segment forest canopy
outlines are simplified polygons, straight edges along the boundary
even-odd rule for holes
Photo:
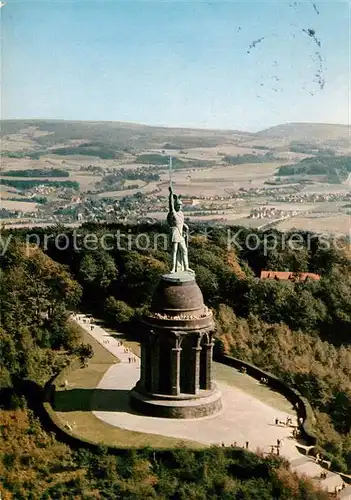
[[[351,277],[350,248],[347,242],[338,250],[331,240],[330,245],[309,233],[300,233],[302,244],[298,249],[291,248],[283,241],[288,236],[272,230],[270,234],[278,243],[275,248],[265,247],[269,234],[255,231],[261,243],[254,251],[245,245],[250,230],[232,227],[232,232],[239,229],[238,248],[228,248],[227,230],[193,225],[189,256],[206,303],[212,308],[217,319],[219,331],[218,341],[222,342],[227,353],[255,363],[281,377],[304,394],[320,415],[320,441],[340,469],[351,471],[350,427],[351,423]],[[164,239],[158,237],[168,229],[161,224],[142,226],[102,226],[86,225],[81,234],[95,233],[98,242],[106,234],[120,231],[128,235],[129,247],[118,247],[116,240],[109,250],[74,250],[73,233],[68,231],[67,235],[71,242],[65,251],[57,250],[52,239],[47,251],[52,258],[68,266],[82,287],[84,303],[107,321],[135,332],[134,322],[149,304],[160,275],[170,267],[170,255],[162,246]],[[268,270],[317,273],[321,275],[320,281],[293,282],[289,281],[261,280],[257,277],[263,269]],[[150,249],[138,250],[137,237],[140,233],[148,234]],[[306,346],[300,355],[301,345]],[[159,240],[160,246],[154,245]]]
[[[351,171],[351,156],[336,156],[331,155],[327,156],[317,156],[310,158],[305,158],[294,164],[281,166],[276,173],[277,176],[286,176],[303,175],[326,176],[329,182],[336,182],[340,183],[345,181]]]
[[[112,457],[105,449],[99,453],[70,449],[45,433],[37,419],[26,408],[19,381],[30,380],[40,386],[83,351],[79,336],[67,319],[69,310],[82,304],[106,322],[125,330],[127,335],[139,340],[135,322],[148,306],[161,274],[169,269],[170,257],[160,237],[167,229],[163,224],[130,226],[88,224],[79,229],[81,243],[85,236],[94,234],[100,243],[106,235],[121,231],[129,236],[130,247],[119,248],[116,239],[109,239],[109,249],[99,246],[95,250],[75,245],[75,230],[62,228],[34,229],[42,248],[25,244],[33,229],[4,231],[2,237],[13,236],[1,259],[0,292],[0,310],[2,321],[0,336],[0,354],[3,360],[0,373],[0,387],[3,409],[1,414],[0,476],[6,478],[6,489],[17,498],[25,498],[26,485],[30,484],[37,498],[64,498],[67,494],[84,498],[94,488],[99,492],[97,498],[177,498],[305,498],[325,498],[307,482],[291,474],[286,465],[233,448],[228,451],[217,449],[196,455],[190,450],[177,450],[166,458],[137,450],[127,458]],[[218,330],[217,343],[227,353],[255,364],[277,375],[304,394],[313,406],[317,419],[315,427],[322,453],[332,461],[332,468],[351,473],[351,269],[349,244],[328,247],[309,233],[301,233],[303,244],[297,251],[280,244],[275,248],[264,248],[263,233],[257,232],[263,243],[253,250],[244,245],[249,231],[241,228],[237,248],[228,248],[227,229],[191,225],[190,260],[206,303],[213,309]],[[259,279],[261,269],[319,273],[322,279],[316,282],[283,282]],[[150,242],[161,241],[161,245],[139,250],[136,237],[142,233],[149,235]],[[20,459],[23,429],[31,429],[27,458]],[[37,465],[40,461],[48,474],[58,478],[51,484],[39,478]],[[66,479],[59,479],[56,470],[64,471]],[[284,235],[272,230],[278,241]],[[55,244],[64,237],[68,245]]]

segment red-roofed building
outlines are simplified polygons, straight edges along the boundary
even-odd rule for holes
[[[285,272],[277,271],[261,271],[260,279],[273,279],[281,281],[286,281],[303,282],[307,280],[311,280],[316,281],[320,280],[320,275],[312,273],[294,273],[289,271]]]

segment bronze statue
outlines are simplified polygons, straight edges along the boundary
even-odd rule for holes
[[[182,207],[182,203],[179,195],[174,194],[172,186],[169,186],[169,211],[167,217],[167,221],[171,229],[172,254],[172,266],[171,273],[174,273],[178,271],[185,271],[193,273],[194,271],[189,268],[188,255],[188,250],[189,228],[184,222],[184,214],[181,209]]]

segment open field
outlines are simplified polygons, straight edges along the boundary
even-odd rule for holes
[[[139,188],[127,189],[112,191],[108,191],[101,193],[98,195],[99,197],[118,198],[122,198],[126,196],[130,196],[134,195],[138,192],[141,192],[145,194],[155,192],[158,188],[158,184],[160,183],[154,182],[150,182]]]
[[[200,148],[195,148],[185,149],[183,154],[176,150],[167,150],[167,153],[171,154],[176,155],[185,159],[190,159],[188,158],[196,159],[214,161],[218,162],[222,160],[222,156],[229,155],[255,154],[257,154],[257,150],[250,147],[243,147],[245,146],[231,144],[229,143],[214,147]]]
[[[9,210],[27,212],[34,212],[38,210],[38,205],[36,204],[37,203],[20,201],[20,198],[18,201],[16,200],[1,199],[0,202],[0,208],[1,208]]]
[[[351,191],[350,176],[348,180],[341,184],[329,184],[325,183],[321,184],[320,183],[316,183],[312,185],[306,186],[303,188],[302,192],[306,192],[313,194],[313,193],[320,194],[331,193],[335,194],[344,193],[348,193]]]
[[[180,169],[173,172],[172,179],[178,191],[184,196],[206,197],[221,196],[225,196],[241,188],[247,189],[260,187],[264,187],[264,182],[273,176],[279,164],[277,163],[264,163],[258,164],[229,165],[224,165],[212,168],[186,169]],[[164,172],[161,176],[161,181],[158,186],[160,189],[160,196],[168,196],[168,184],[169,180],[168,173]]]
[[[80,186],[80,191],[83,192],[94,189],[95,183],[100,181],[103,178],[100,176],[77,173],[70,173],[70,177],[66,180],[74,181],[78,182]]]
[[[274,162],[270,163],[247,163],[239,165],[223,165],[212,168],[199,168],[190,170],[186,169],[182,169],[176,170],[173,174],[174,181],[178,184],[184,183],[189,175],[191,175],[190,183],[203,182],[238,182],[248,183],[251,179],[254,184],[260,184],[264,180],[274,175],[281,162]]]
[[[239,220],[241,221],[245,220],[249,224],[250,219],[246,219],[250,212],[242,213],[232,213],[230,212],[223,214],[220,212],[207,215],[196,215],[196,211],[190,215],[185,212],[185,218],[189,217],[193,221],[209,221],[216,220],[230,224],[235,223]],[[150,212],[149,217],[159,220],[166,220],[167,212],[166,205],[163,211],[155,212]],[[261,225],[263,224],[262,220],[258,221]]]
[[[11,187],[9,186],[1,185],[0,188],[0,200],[4,200],[10,198],[16,198],[21,199],[21,195],[16,188]]]
[[[315,232],[324,232],[338,235],[341,234],[346,234],[351,235],[351,216],[345,214],[325,215],[325,216],[309,214],[307,217],[295,217],[284,221],[278,224],[276,228],[281,231],[287,231],[295,229],[300,230],[309,230]]]

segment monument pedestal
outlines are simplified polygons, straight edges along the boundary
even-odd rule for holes
[[[144,392],[142,388],[138,388],[138,383],[131,393],[131,404],[135,410],[143,414],[150,416],[165,418],[183,419],[190,418],[200,418],[218,413],[222,408],[221,395],[220,391],[216,388],[212,391],[201,391],[196,395],[180,394],[176,397],[172,396],[160,395]]]
[[[141,377],[130,395],[131,404],[139,412],[153,416],[173,418],[198,418],[217,413],[221,408],[221,394],[212,382],[212,359],[213,337],[215,329],[212,313],[204,304],[202,294],[196,282],[194,273],[185,272],[163,275],[153,297],[150,313],[141,319],[144,335],[141,350]]]

